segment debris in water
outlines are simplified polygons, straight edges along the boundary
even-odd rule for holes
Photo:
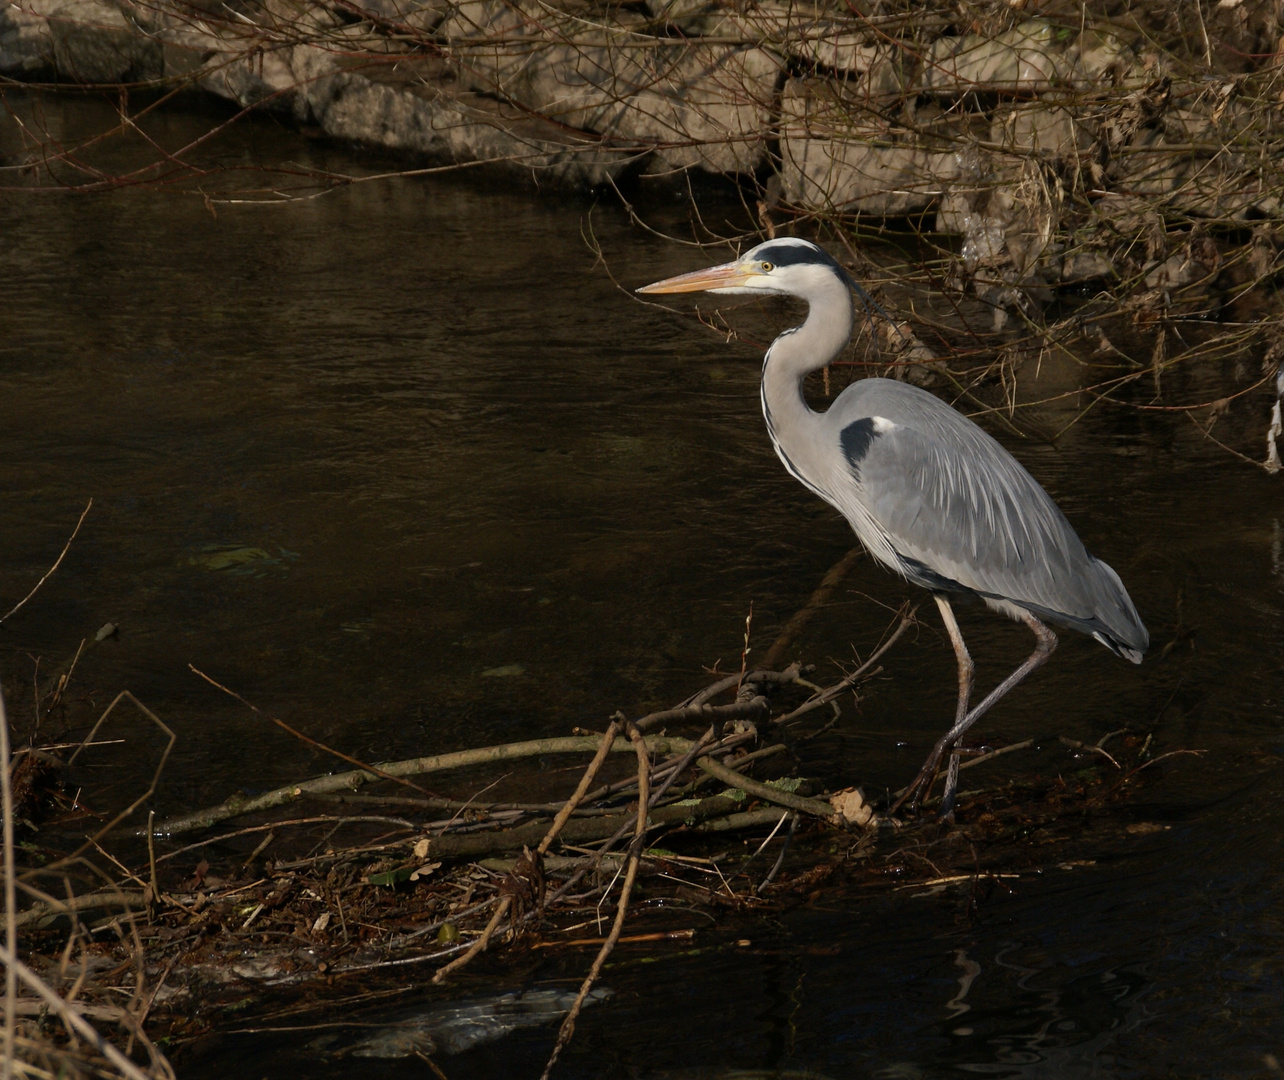
[[[333,1036],[312,1044],[312,1048],[332,1055],[384,1059],[400,1059],[422,1054],[457,1054],[487,1042],[495,1041],[521,1028],[537,1026],[564,1016],[577,998],[574,991],[539,990],[509,993],[462,1003],[440,1006],[381,1028],[353,1043],[339,1046]],[[598,1004],[612,996],[612,990],[596,987],[586,997],[584,1005]]]

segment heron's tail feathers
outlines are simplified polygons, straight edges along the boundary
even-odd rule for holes
[[[1099,576],[1100,594],[1092,636],[1114,653],[1136,664],[1140,664],[1149,645],[1149,634],[1117,573],[1108,564],[1092,558]]]

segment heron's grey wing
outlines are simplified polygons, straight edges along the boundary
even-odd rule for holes
[[[1133,647],[1145,648],[1145,631],[1116,574],[1090,555],[1055,503],[1021,465],[988,434],[937,399],[919,392],[907,400],[882,402],[893,416],[870,415],[843,422],[838,435],[854,496],[900,558],[905,574],[927,586],[947,587],[951,582],[990,598],[1011,600],[1090,631],[1101,628]]]

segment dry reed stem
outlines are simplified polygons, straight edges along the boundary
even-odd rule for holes
[[[537,865],[562,830],[599,771],[614,743],[621,720],[614,717],[601,737],[596,754],[585,770],[576,789],[558,812],[535,851],[533,857]],[[434,985],[442,983],[448,975],[464,967],[476,956],[486,949],[492,937],[512,905],[512,894],[505,894],[480,938],[462,955],[439,969],[433,976]]]
[[[74,1007],[55,992],[29,968],[19,960],[14,959],[12,963],[18,978],[41,999],[50,1010],[57,1014],[69,1031],[89,1044],[112,1064],[127,1080],[156,1080],[148,1076],[91,1026]],[[119,1015],[124,1018],[123,1012]]]
[[[4,1057],[2,1073],[4,1080],[11,1080],[13,1067],[16,1031],[16,975],[17,953],[16,867],[14,848],[14,831],[9,728],[2,690],[0,690],[0,808],[3,812],[5,944],[4,956],[5,968],[5,999],[3,1049]]]

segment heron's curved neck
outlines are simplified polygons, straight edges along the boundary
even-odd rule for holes
[[[765,356],[762,377],[762,408],[775,449],[788,469],[803,482],[815,488],[809,475],[813,470],[810,459],[818,448],[810,436],[816,416],[804,400],[802,387],[805,376],[824,367],[839,355],[849,340],[854,326],[854,312],[851,293],[837,278],[818,287],[807,297],[810,307],[808,317],[801,325],[784,333],[775,340]],[[819,459],[813,468],[822,467]]]

